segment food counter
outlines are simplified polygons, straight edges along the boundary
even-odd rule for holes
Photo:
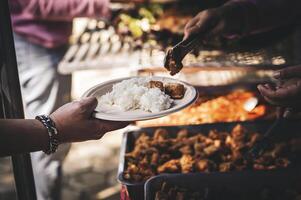
[[[182,176],[194,174],[198,176],[206,175],[210,180],[210,174],[216,175],[233,174],[242,176],[240,181],[247,181],[247,176],[267,173],[272,177],[282,173],[290,174],[292,170],[297,170],[300,163],[300,139],[299,135],[300,125],[296,122],[289,122],[281,127],[277,132],[277,137],[273,138],[273,141],[263,155],[254,160],[249,160],[245,155],[262,136],[271,124],[270,120],[259,122],[241,122],[206,124],[202,125],[180,126],[170,126],[162,128],[155,127],[151,128],[143,128],[138,130],[125,133],[121,153],[118,177],[119,181],[125,185],[131,199],[141,199],[146,195],[145,190],[145,183],[153,177],[164,174],[174,176],[182,174]],[[288,133],[286,127],[290,127]],[[201,184],[206,186],[206,182]],[[181,183],[181,179],[177,180]]]
[[[185,68],[176,78],[183,80],[197,87],[200,94],[196,103],[181,111],[162,118],[135,123],[138,130],[125,133],[121,149],[118,178],[123,187],[121,194],[122,199],[140,200],[145,199],[151,200],[176,199],[219,199],[215,196],[205,197],[209,190],[219,194],[227,199],[241,195],[237,190],[222,189],[231,183],[231,177],[240,177],[234,180],[245,183],[250,177],[254,177],[250,184],[246,184],[245,188],[254,188],[258,182],[265,179],[274,180],[272,184],[253,191],[260,195],[252,198],[259,199],[271,199],[270,191],[275,192],[275,188],[282,186],[285,181],[274,181],[280,177],[292,177],[289,171],[300,164],[299,151],[300,140],[297,136],[300,128],[297,122],[291,122],[279,130],[281,137],[277,138],[263,155],[257,159],[252,161],[245,159],[244,155],[262,136],[275,118],[275,109],[264,101],[258,93],[256,86],[260,82],[272,81],[271,76],[273,70],[297,63],[294,52],[294,41],[289,33],[291,29],[277,30],[274,38],[269,38],[269,33],[257,36],[230,41],[224,38],[215,38],[200,49],[188,54],[183,61]],[[183,27],[192,16],[204,7],[200,8],[180,2],[169,2],[165,4],[132,5],[126,10],[117,10],[110,22],[102,20],[88,20],[83,32],[72,37],[72,44],[59,67],[61,73],[66,74],[81,70],[92,69],[117,69],[121,71],[129,71],[133,75],[145,76],[154,75],[169,76],[163,67],[163,62],[166,50],[181,40],[183,36]],[[287,195],[291,198],[298,196],[301,190],[293,185],[276,191],[278,195],[286,199]],[[260,41],[261,46],[254,46],[252,41]],[[197,184],[201,181],[205,181],[198,187],[189,187]],[[159,184],[152,185],[151,180],[158,180]]]

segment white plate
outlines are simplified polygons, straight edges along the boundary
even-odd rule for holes
[[[195,102],[198,96],[197,90],[192,86],[184,82],[174,79],[166,77],[151,77],[151,80],[160,81],[164,83],[179,83],[183,84],[186,90],[183,98],[179,100],[174,100],[173,105],[168,109],[160,112],[154,113],[148,112],[141,110],[137,110],[123,111],[116,106],[102,105],[97,106],[93,115],[96,118],[105,120],[116,121],[139,121],[151,119],[158,118],[165,116],[183,109]],[[111,91],[112,91],[112,86],[117,83],[128,79],[135,78],[139,77],[128,77],[126,78],[122,78],[113,80],[99,84],[93,87],[84,93],[83,97],[88,97],[92,96],[99,97]]]

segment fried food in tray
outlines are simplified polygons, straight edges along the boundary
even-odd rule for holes
[[[201,188],[196,191],[192,191],[186,188],[175,185],[169,184],[167,182],[163,182],[159,191],[156,192],[154,200],[213,200],[232,200],[234,199],[247,200],[295,200],[300,199],[301,195],[301,192],[294,188],[293,189],[289,188],[283,188],[279,189],[271,188],[267,187],[255,192],[253,191],[248,192],[248,194],[242,193],[235,193],[232,191],[225,189],[221,189]]]
[[[158,119],[138,122],[137,125],[146,127],[147,126],[186,125],[200,124],[209,123],[224,122],[245,121],[254,120],[263,117],[267,114],[267,106],[263,104],[259,104],[251,111],[247,111],[244,107],[245,102],[249,99],[253,97],[257,97],[255,93],[247,91],[238,90],[229,93],[225,95],[213,96],[204,96],[200,95],[196,103],[189,107],[183,110],[168,116]]]
[[[180,173],[203,172],[223,172],[249,170],[269,170],[288,167],[293,161],[296,155],[297,148],[293,147],[298,144],[295,139],[292,141],[275,143],[269,147],[267,151],[262,156],[257,159],[252,161],[246,160],[243,156],[262,136],[258,133],[248,130],[241,125],[237,125],[229,132],[220,132],[216,130],[211,130],[208,135],[200,133],[195,135],[190,133],[185,129],[179,131],[176,135],[176,137],[172,137],[173,134],[165,129],[160,128],[156,129],[153,136],[142,133],[136,140],[134,144],[134,149],[125,155],[125,161],[126,165],[123,174],[124,179],[133,182],[139,182],[144,181],[155,175],[163,173]]]

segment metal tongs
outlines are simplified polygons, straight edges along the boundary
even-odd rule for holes
[[[180,42],[170,49],[167,52],[165,57],[164,66],[170,73],[171,75],[175,75],[176,73],[180,72],[183,67],[182,61],[185,56],[192,51],[197,48],[201,40],[203,34],[195,34],[184,40]]]
[[[246,153],[245,158],[248,160],[252,160],[256,159],[264,153],[271,144],[272,143],[271,140],[277,131],[276,131],[279,127],[285,120],[284,118],[280,117],[278,117],[265,133],[263,136],[263,138],[255,143],[253,147]]]
[[[267,148],[271,145],[272,141],[271,140],[276,133],[277,133],[277,129],[284,123],[286,122],[286,118],[279,116],[277,116],[277,118],[274,122],[265,133],[263,136],[263,138],[255,143],[253,147],[245,154],[245,158],[248,160],[253,160],[257,158],[263,154]],[[276,82],[276,87],[280,86],[281,84],[280,82]]]

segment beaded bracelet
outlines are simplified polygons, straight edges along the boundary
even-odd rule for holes
[[[45,127],[47,130],[49,138],[49,146],[45,151],[44,149],[44,153],[48,154],[48,155],[56,152],[57,149],[59,144],[58,139],[58,132],[56,126],[54,122],[49,116],[45,115],[38,115],[40,116],[36,116],[35,120],[36,119],[42,123]]]

